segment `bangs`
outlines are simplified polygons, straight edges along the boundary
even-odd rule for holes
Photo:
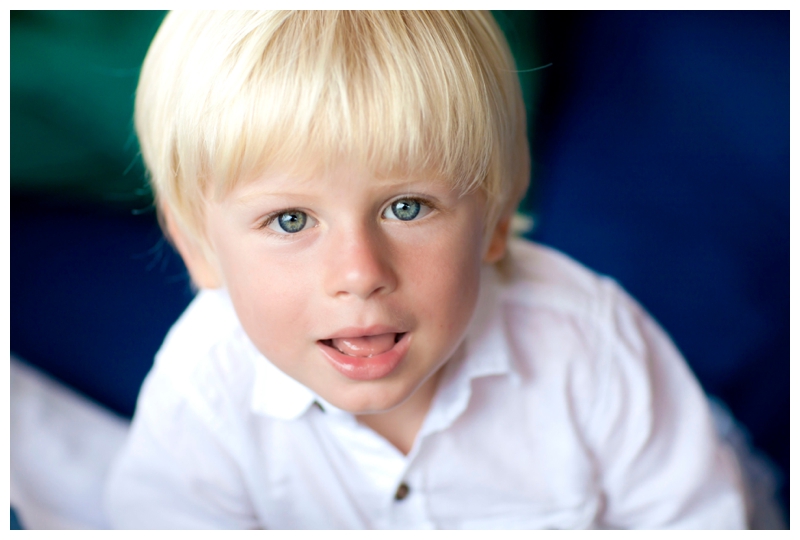
[[[494,137],[489,131],[489,100],[484,83],[474,84],[486,80],[466,29],[436,23],[436,18],[424,13],[300,12],[286,17],[272,35],[244,37],[242,47],[254,47],[253,54],[239,54],[239,58],[256,60],[247,65],[233,66],[231,77],[238,71],[241,79],[213,97],[210,108],[218,113],[209,120],[203,153],[210,157],[204,165],[225,192],[235,183],[273,168],[300,175],[314,175],[343,162],[358,164],[378,175],[406,175],[427,170],[456,183],[464,192],[475,188],[485,176]],[[452,42],[469,44],[462,50],[452,50]],[[446,35],[455,30],[460,36]]]
[[[137,100],[136,126],[157,193],[175,206],[199,209],[201,205],[191,193],[193,183],[204,196],[221,197],[238,184],[271,170],[299,176],[316,175],[344,163],[363,167],[378,176],[404,176],[422,172],[446,179],[464,193],[483,187],[491,198],[501,192],[499,180],[487,183],[487,177],[498,176],[508,153],[517,150],[520,129],[524,141],[524,110],[512,60],[498,28],[489,15],[466,12],[304,11],[297,12],[189,14],[170,13],[156,38],[143,68]],[[175,53],[177,41],[192,47]],[[148,95],[151,87],[172,94]]]

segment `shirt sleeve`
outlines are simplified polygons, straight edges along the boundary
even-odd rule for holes
[[[122,529],[249,529],[260,528],[248,499],[240,470],[230,449],[225,446],[225,427],[219,419],[219,403],[207,404],[178,392],[170,380],[151,373],[143,385],[127,442],[112,467],[106,487],[104,499],[105,510],[113,526]]]
[[[746,512],[740,470],[733,451],[718,440],[706,396],[679,352],[666,334],[650,316],[615,284],[609,282],[610,311],[598,371],[595,403],[588,429],[589,444],[594,450],[605,500],[602,525],[609,528],[720,529],[740,529],[746,527]]]

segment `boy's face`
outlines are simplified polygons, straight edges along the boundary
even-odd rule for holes
[[[357,414],[388,410],[404,402],[449,359],[461,342],[477,301],[481,265],[502,255],[505,235],[497,235],[485,254],[483,248],[485,200],[482,194],[460,195],[441,180],[422,176],[380,179],[362,171],[345,167],[311,179],[299,179],[275,173],[239,186],[220,201],[208,203],[206,229],[219,265],[212,270],[227,288],[242,326],[254,344],[273,364],[335,406]],[[189,260],[190,270],[199,263]]]

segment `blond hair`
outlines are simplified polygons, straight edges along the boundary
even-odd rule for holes
[[[481,188],[487,196],[487,225],[512,214],[528,187],[530,166],[524,105],[513,59],[501,30],[488,12],[306,11],[265,12],[171,12],[162,23],[144,61],[136,96],[135,124],[143,156],[159,206],[166,206],[180,227],[196,239],[203,240],[203,211],[206,198],[222,196],[237,184],[273,168],[297,174],[313,174],[341,162],[355,162],[380,175],[428,172],[447,179],[464,192]]]

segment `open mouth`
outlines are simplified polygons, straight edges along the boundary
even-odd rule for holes
[[[374,356],[382,354],[392,349],[406,333],[385,333],[376,335],[344,338],[339,338],[320,340],[322,344],[335,349],[341,353],[348,356],[360,358],[371,358]]]
[[[354,338],[352,334],[360,334],[360,331],[343,333],[346,337],[334,337],[317,341],[319,347],[323,357],[329,362],[331,366],[344,376],[354,381],[374,381],[390,375],[403,361],[410,349],[412,332],[387,332],[370,334],[369,330]]]

